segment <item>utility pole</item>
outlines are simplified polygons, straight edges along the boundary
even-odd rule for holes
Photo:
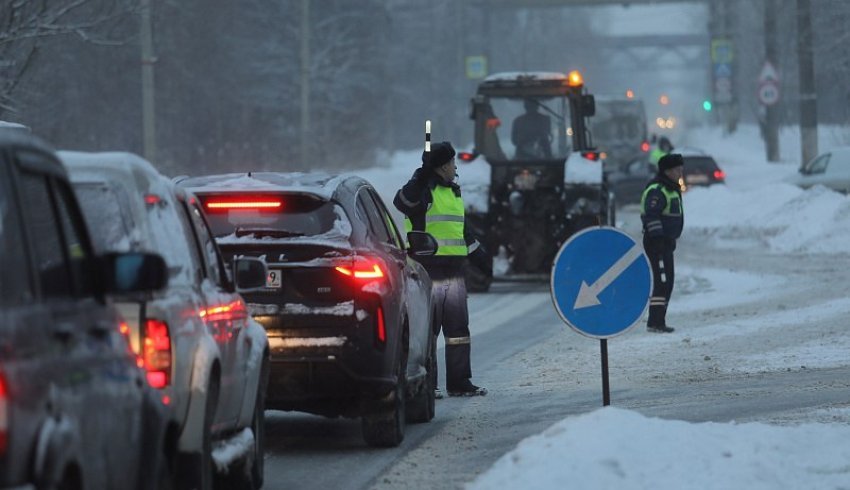
[[[765,105],[764,123],[764,138],[766,149],[767,160],[770,162],[778,162],[780,159],[778,129],[779,123],[779,112],[776,104]],[[776,33],[777,15],[776,11],[778,7],[776,0],[764,0],[765,38],[765,61],[775,66],[778,59],[777,54],[777,38]]]
[[[310,0],[301,0],[301,40],[300,51],[301,73],[300,81],[301,109],[299,143],[299,149],[300,167],[305,168],[308,157],[310,146],[309,140],[311,123],[310,118],[310,66],[311,62],[310,43]]]
[[[156,165],[155,103],[154,66],[156,59],[154,54],[151,15],[151,0],[140,0],[141,20],[140,32],[141,50],[142,80],[143,154],[144,158]]]
[[[811,0],[797,0],[798,58],[800,86],[800,120],[802,165],[814,158],[818,153],[817,122],[817,97],[815,83],[812,22],[811,17]]]

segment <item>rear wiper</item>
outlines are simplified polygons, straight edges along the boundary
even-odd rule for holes
[[[286,230],[258,228],[245,228],[237,227],[234,234],[238,237],[242,237],[251,235],[259,237],[286,238],[304,236],[304,233],[294,232]]]

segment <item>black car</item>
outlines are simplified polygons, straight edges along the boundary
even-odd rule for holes
[[[105,298],[108,293],[151,292],[165,286],[168,272],[161,256],[141,253],[94,255],[89,236],[65,171],[52,150],[26,133],[0,131],[0,330],[0,488],[151,489],[167,485],[170,478],[163,455],[170,450],[166,442],[164,401],[147,385],[145,372],[138,367],[117,313]]]
[[[607,177],[609,183],[613,188],[619,205],[634,203],[639,203],[645,186],[655,175],[657,168],[654,164],[649,163],[645,158],[638,158],[623,167],[610,172]],[[725,183],[725,172],[720,168],[712,157],[699,150],[688,148],[674,150],[674,154],[681,151],[684,163],[683,170],[683,191],[693,186],[707,186]]]
[[[682,152],[684,162],[683,171],[684,186],[683,190],[695,186],[707,186],[725,183],[725,173],[711,156],[706,154],[701,151],[684,149]]]
[[[271,350],[271,368],[267,398],[267,408],[303,411],[330,416],[361,416],[364,439],[373,446],[396,446],[403,440],[405,421],[426,422],[434,416],[435,337],[432,326],[431,280],[422,266],[409,257],[404,240],[381,199],[369,183],[358,177],[317,174],[254,173],[221,175],[184,179],[179,181],[200,199],[226,261],[245,255],[264,258],[269,269],[265,291],[244,294],[254,318],[266,328]],[[434,253],[437,244],[432,238],[420,253]]]

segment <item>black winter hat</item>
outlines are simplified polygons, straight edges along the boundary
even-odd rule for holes
[[[658,166],[660,171],[665,171],[677,167],[685,165],[681,154],[668,154],[661,157],[658,162]]]
[[[453,158],[455,157],[456,153],[450,142],[445,141],[432,144],[429,159],[429,152],[425,151],[422,156],[423,166],[424,168],[433,169],[439,168],[449,162]]]

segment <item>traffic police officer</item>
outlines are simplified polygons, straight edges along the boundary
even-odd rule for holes
[[[433,295],[436,312],[434,323],[437,335],[441,326],[445,337],[446,385],[449,396],[486,396],[487,390],[472,384],[470,353],[471,349],[464,268],[467,260],[472,260],[485,272],[491,269],[486,254],[479,242],[470,235],[465,223],[464,206],[459,186],[454,182],[456,175],[455,151],[449,141],[433,144],[430,150],[423,153],[423,166],[415,171],[412,178],[396,194],[393,203],[406,217],[405,223],[407,231],[414,230],[427,232],[437,240],[438,250],[434,256],[416,257],[427,270],[433,282]]]
[[[649,158],[650,163],[657,166],[659,161],[663,156],[668,154],[673,151],[674,147],[668,138],[664,136],[659,138],[657,147],[653,149],[650,153]]]
[[[683,173],[683,160],[681,154],[667,154],[659,159],[657,175],[649,182],[642,195],[641,204],[641,217],[644,232],[643,243],[652,268],[654,285],[650,302],[647,328],[649,332],[664,333],[672,333],[675,329],[666,325],[666,313],[674,282],[674,264],[673,253],[676,247],[676,241],[680,236],[683,228],[684,218],[680,183]]]

